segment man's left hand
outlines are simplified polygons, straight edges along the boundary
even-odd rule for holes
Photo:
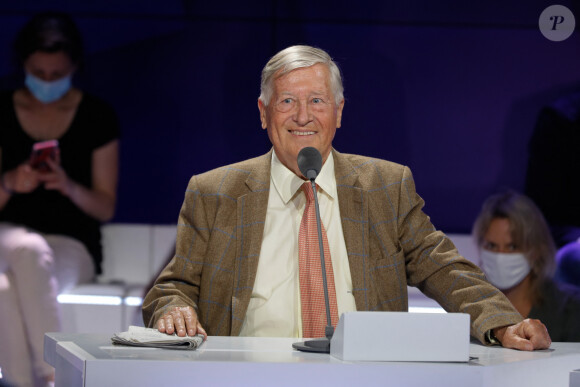
[[[534,319],[527,319],[517,324],[493,329],[493,332],[504,348],[510,348],[527,351],[532,351],[536,349],[546,349],[550,347],[552,341],[544,324],[540,320]]]

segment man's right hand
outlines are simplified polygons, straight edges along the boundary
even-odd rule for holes
[[[160,332],[169,334],[171,335],[175,333],[180,337],[189,336],[193,336],[197,334],[203,334],[206,340],[207,338],[207,333],[198,320],[196,311],[192,307],[186,306],[188,307],[175,307],[161,316],[157,323],[157,328]]]

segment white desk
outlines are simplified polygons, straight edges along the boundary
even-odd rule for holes
[[[571,372],[580,368],[580,343],[553,343],[551,350],[528,352],[523,352],[496,347],[485,347],[472,342],[469,355],[476,358],[467,363],[355,362],[343,362],[327,355],[304,353],[293,350],[291,346],[295,339],[275,338],[210,337],[198,351],[187,351],[113,346],[110,341],[110,335],[50,333],[45,336],[45,360],[56,368],[56,386],[127,386],[229,386],[233,385],[256,386],[323,386],[333,384],[337,386],[465,386],[569,386]]]

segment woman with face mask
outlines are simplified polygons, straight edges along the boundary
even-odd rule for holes
[[[488,280],[504,293],[521,315],[525,318],[540,319],[546,326],[553,341],[580,341],[580,292],[575,288],[555,283],[552,279],[555,263],[555,247],[545,220],[536,206],[528,197],[511,191],[490,196],[484,203],[481,211],[474,224],[473,234],[480,251],[481,266]]]
[[[53,370],[43,360],[43,340],[45,332],[59,331],[61,322],[56,295],[79,283],[91,281],[101,271],[100,224],[112,218],[115,208],[118,166],[118,143],[119,131],[116,116],[109,105],[73,86],[73,76],[81,64],[82,44],[79,31],[70,17],[59,13],[43,13],[32,18],[18,34],[14,46],[16,56],[23,70],[23,87],[0,95],[0,366],[5,379],[19,386],[41,385],[53,379]],[[35,163],[32,153],[44,154],[47,158],[41,163]],[[52,147],[44,148],[48,142]]]

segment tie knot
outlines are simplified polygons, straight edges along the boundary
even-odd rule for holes
[[[302,190],[304,191],[307,201],[308,204],[314,201],[314,194],[311,182],[309,180],[302,185]]]

